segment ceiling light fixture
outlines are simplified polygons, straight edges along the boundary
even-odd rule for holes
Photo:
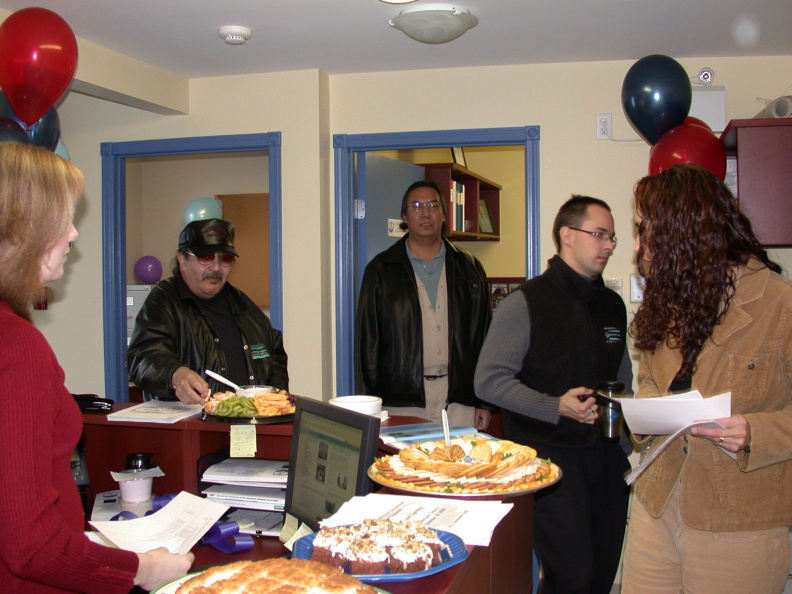
[[[380,1],[392,4],[404,4],[416,1],[414,0],[382,0]]]
[[[476,26],[479,20],[466,9],[451,4],[427,4],[403,9],[398,16],[389,21],[389,25],[402,31],[410,37],[423,43],[434,44],[446,43],[459,37],[471,28]]]
[[[252,35],[252,31],[250,28],[242,26],[224,26],[219,28],[218,35],[226,44],[233,45],[243,45]]]

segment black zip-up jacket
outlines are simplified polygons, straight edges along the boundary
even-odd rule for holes
[[[357,393],[380,396],[386,406],[404,407],[415,406],[424,407],[422,318],[415,275],[407,254],[406,236],[387,249],[374,257],[365,269],[357,307],[355,348]],[[475,397],[473,378],[479,353],[491,319],[492,312],[485,270],[477,259],[444,239],[446,249],[445,265],[448,296],[449,334],[449,385],[448,402],[481,408],[492,408]]]
[[[625,305],[621,297],[615,292],[606,287],[600,274],[592,281],[587,280],[575,271],[557,254],[549,262],[543,274],[524,283],[520,288],[526,298],[530,319],[530,344],[517,377],[522,383],[536,391],[559,398],[570,389],[579,386],[595,388],[604,382],[616,379],[625,353],[627,329]],[[562,416],[556,425],[503,409],[504,432],[512,439],[525,443],[535,443],[576,447],[593,447],[600,443],[596,426],[581,423]]]
[[[139,312],[127,355],[127,363],[130,379],[143,390],[145,399],[176,400],[171,381],[174,372],[180,367],[187,367],[203,376],[203,370],[209,369],[223,375],[226,369],[226,359],[218,337],[197,305],[196,299],[181,278],[174,276],[159,282],[151,291]],[[281,333],[273,328],[267,316],[243,293],[227,282],[222,290],[226,295],[232,316],[241,331],[250,385],[270,385],[280,389],[288,390],[287,355],[283,346]],[[206,377],[212,391],[226,391],[226,386]]]

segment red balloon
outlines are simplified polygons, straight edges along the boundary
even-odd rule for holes
[[[711,127],[703,121],[697,118],[690,116],[688,116],[683,123],[686,125],[696,125],[707,129],[708,130],[712,131]]]
[[[682,124],[671,129],[662,135],[655,145],[650,149],[649,170],[649,175],[656,175],[678,164],[691,163],[697,164],[707,168],[720,178],[724,179],[726,171],[726,156],[724,148],[716,136],[709,129],[696,125]]]
[[[0,26],[0,86],[18,117],[29,126],[35,123],[48,111],[68,88],[76,71],[78,50],[74,33],[64,19],[48,9],[34,7],[20,10],[9,16]]]

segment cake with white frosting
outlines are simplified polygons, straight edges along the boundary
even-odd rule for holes
[[[314,536],[312,560],[333,565],[357,575],[374,575],[388,572],[395,573],[409,573],[426,570],[441,562],[441,554],[447,547],[435,532],[419,522],[397,522],[386,520],[366,520],[360,525],[323,528]]]

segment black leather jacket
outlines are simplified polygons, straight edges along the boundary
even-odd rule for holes
[[[365,269],[357,307],[355,348],[357,393],[376,395],[382,398],[385,405],[398,407],[415,406],[424,407],[422,318],[415,276],[407,254],[405,237],[374,258]],[[449,338],[449,386],[448,401],[479,408],[491,408],[475,397],[473,378],[479,354],[492,314],[485,270],[477,259],[443,239],[446,247],[446,276],[448,292]]]
[[[225,357],[218,338],[196,303],[194,296],[180,277],[171,277],[159,282],[151,291],[139,312],[127,355],[127,363],[130,379],[144,391],[144,399],[176,400],[176,396],[171,384],[173,373],[180,367],[186,366],[203,376],[203,369],[210,369],[223,375],[226,368]],[[227,297],[232,315],[241,331],[246,361],[251,385],[271,385],[280,389],[288,389],[287,356],[283,346],[281,333],[273,328],[267,316],[241,291],[226,283],[223,290]],[[206,377],[212,391],[226,391],[226,386]]]

